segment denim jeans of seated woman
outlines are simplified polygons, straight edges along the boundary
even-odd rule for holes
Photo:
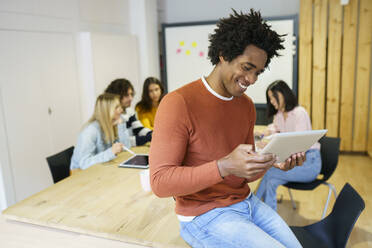
[[[273,167],[268,170],[264,176],[261,181],[258,189],[256,195],[259,199],[263,199],[264,202],[276,211],[277,207],[276,191],[278,186],[284,184],[288,182],[308,182],[312,181],[317,177],[320,172],[321,168],[321,157],[319,149],[311,149],[306,152],[306,160],[302,166],[297,166],[292,169],[288,171],[283,171],[279,169]]]
[[[213,209],[201,215],[196,217],[191,222],[180,222],[181,226],[181,236],[192,248],[248,248],[252,247],[256,248],[261,247],[269,248],[282,247],[302,247],[291,230],[280,216],[268,206],[260,201],[254,194],[250,194],[246,199],[241,202],[226,207]]]

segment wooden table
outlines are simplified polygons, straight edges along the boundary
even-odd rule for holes
[[[129,157],[129,153],[123,152],[114,160],[108,163],[95,165],[79,173],[75,174],[28,198],[14,205],[3,211],[5,218],[59,229],[137,244],[154,247],[189,247],[179,235],[179,224],[174,211],[174,200],[170,198],[159,198],[150,192],[144,192],[140,184],[139,169],[118,168],[118,163]],[[135,147],[131,149],[137,153],[148,153],[148,147]]]
[[[43,226],[31,224],[23,222],[6,219],[5,216],[0,215],[0,246],[3,248],[58,248],[100,248],[104,247],[115,248],[143,248],[148,246],[146,246],[131,244],[120,241],[84,234]]]
[[[265,131],[267,128],[267,126],[265,125],[255,125],[254,128],[254,132],[261,132],[261,133]]]

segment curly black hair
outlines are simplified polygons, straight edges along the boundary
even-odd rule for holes
[[[110,83],[107,87],[104,92],[107,93],[115,94],[120,95],[120,99],[121,99],[125,96],[128,96],[128,91],[130,88],[133,92],[133,94],[135,93],[134,90],[133,86],[130,81],[124,78],[118,78],[120,79],[116,79]]]
[[[214,66],[219,63],[219,56],[222,56],[225,60],[230,62],[244,52],[245,48],[249,45],[254,45],[263,50],[267,53],[267,60],[265,66],[266,68],[268,66],[273,56],[279,56],[277,51],[285,48],[282,44],[283,40],[281,37],[286,35],[280,35],[271,29],[271,26],[266,23],[262,18],[260,13],[250,9],[250,13],[248,14],[239,13],[232,9],[233,13],[227,18],[220,19],[214,32],[214,33],[209,36],[210,45],[209,46],[208,56]]]

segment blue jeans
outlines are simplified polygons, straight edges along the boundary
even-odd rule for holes
[[[320,172],[321,168],[321,160],[320,151],[317,149],[311,149],[306,152],[306,160],[302,166],[297,166],[292,169],[288,171],[283,171],[279,169],[273,167],[268,170],[262,179],[258,189],[256,195],[259,199],[263,199],[266,204],[276,211],[277,209],[276,191],[278,186],[284,184],[288,182],[308,182],[312,181],[317,177]]]
[[[221,248],[278,247],[302,247],[291,230],[281,217],[269,207],[258,199],[254,194],[249,194],[251,195],[241,202],[225,207],[213,209],[201,215],[196,217],[190,222],[180,222],[181,226],[181,236],[188,244],[194,248]]]

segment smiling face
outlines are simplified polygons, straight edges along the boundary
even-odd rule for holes
[[[264,70],[267,59],[267,55],[265,51],[253,45],[248,45],[242,54],[229,62],[224,60],[222,56],[220,56],[220,61],[219,65],[221,70],[220,76],[221,76],[220,84],[216,86],[215,91],[221,95],[226,97],[237,96],[241,96],[249,86],[254,84],[259,76]]]
[[[130,88],[129,87],[127,94],[122,97],[120,102],[123,109],[130,107],[132,101],[134,96],[134,93],[132,89]]]

